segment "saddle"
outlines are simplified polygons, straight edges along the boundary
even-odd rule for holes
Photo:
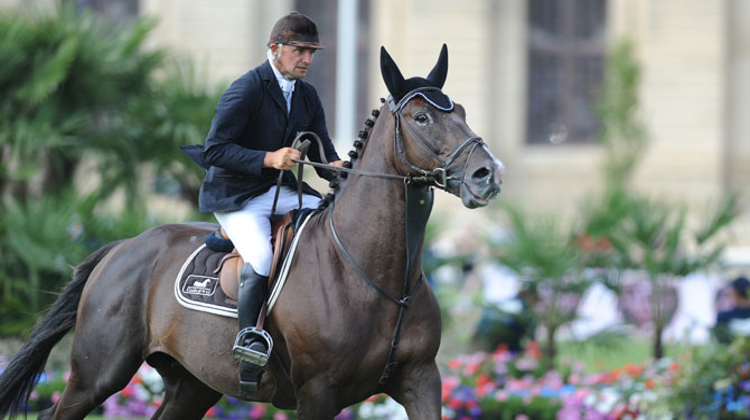
[[[213,272],[219,279],[220,286],[228,300],[236,305],[237,296],[241,272],[244,261],[235,248],[231,245],[231,241],[222,228],[207,237],[206,244],[208,248],[218,252],[225,252],[231,246],[231,251],[221,258],[216,268]],[[273,257],[269,280],[269,289],[276,276],[279,268],[290,247],[296,228],[296,221],[300,219],[297,209],[282,216],[272,218],[272,239]]]

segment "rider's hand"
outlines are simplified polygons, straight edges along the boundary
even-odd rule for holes
[[[263,163],[263,167],[273,168],[281,170],[288,170],[293,168],[295,164],[294,160],[299,160],[300,156],[300,151],[296,149],[288,147],[284,147],[273,152],[266,152]]]

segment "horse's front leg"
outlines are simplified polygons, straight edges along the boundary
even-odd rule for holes
[[[322,376],[309,379],[300,387],[296,390],[297,396],[297,415],[299,420],[332,420],[338,413],[335,404],[335,396],[331,389],[329,381]]]
[[[393,385],[388,392],[390,396],[405,407],[409,420],[428,420],[440,419],[442,414],[441,397],[441,380],[439,370],[435,362],[430,362],[413,366],[403,366]]]

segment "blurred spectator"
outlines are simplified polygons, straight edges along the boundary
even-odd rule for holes
[[[474,342],[486,351],[493,351],[501,344],[505,344],[511,352],[520,352],[523,348],[525,341],[533,338],[536,325],[533,309],[536,299],[535,293],[527,288],[522,288],[514,297],[498,302],[489,302],[484,308],[474,336]]]
[[[734,305],[731,309],[719,311],[714,329],[714,335],[719,342],[726,343],[731,342],[734,337],[741,336],[750,336],[750,281],[742,275],[730,283],[732,296]]]

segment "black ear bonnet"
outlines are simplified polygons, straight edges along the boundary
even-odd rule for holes
[[[410,100],[416,96],[420,96],[432,105],[443,111],[452,111],[454,107],[453,101],[441,91],[446,79],[448,66],[447,46],[443,44],[438,61],[435,66],[426,78],[416,77],[405,79],[395,63],[384,47],[381,47],[381,70],[385,84],[399,110]]]

